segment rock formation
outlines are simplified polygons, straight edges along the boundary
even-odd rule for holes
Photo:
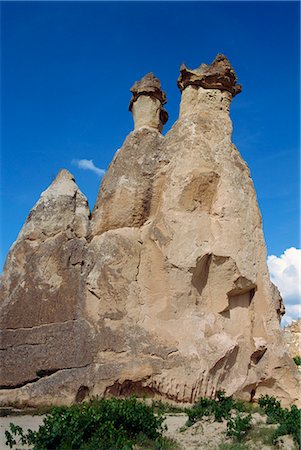
[[[152,73],[148,73],[139,81],[135,82],[130,90],[133,94],[130,102],[129,109],[133,114],[134,124],[136,130],[144,126],[148,126],[156,129],[161,132],[165,123],[168,121],[168,112],[162,107],[166,102],[166,94],[162,91],[160,82]]]
[[[286,343],[288,350],[289,355],[293,358],[297,356],[301,356],[301,319],[299,319],[294,321],[283,329],[284,339]]]
[[[278,291],[269,280],[261,218],[248,167],[231,141],[232,127],[229,112],[231,100],[241,89],[233,69],[225,56],[219,54],[211,65],[191,70],[182,65],[178,84],[182,92],[179,118],[164,138],[160,132],[168,116],[162,105],[167,101],[159,82],[151,73],[134,85],[129,109],[133,112],[135,127],[116,154],[101,184],[97,201],[91,216],[85,198],[67,171],[62,171],[34,207],[9,254],[2,279],[1,404],[27,405],[71,403],[95,395],[118,395],[141,394],[184,402],[193,402],[201,396],[213,396],[220,389],[244,399],[256,399],[262,394],[276,395],[285,405],[298,400],[297,370],[287,354],[279,327],[279,317],[283,312],[283,304]]]

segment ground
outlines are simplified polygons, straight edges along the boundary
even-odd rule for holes
[[[270,450],[274,449],[293,450],[297,449],[290,437],[282,437],[283,443],[279,442],[279,445],[275,446],[263,443],[268,440],[270,433],[275,425],[266,425],[266,417],[256,413],[252,413],[252,421],[254,428],[250,435],[250,439],[244,444],[237,444],[230,440],[226,435],[226,422],[215,422],[210,418],[206,418],[199,422],[188,428],[185,425],[187,419],[187,415],[183,413],[166,414],[166,422],[167,428],[166,435],[174,440],[177,444],[175,450],[199,450],[203,449],[210,450]],[[11,422],[22,427],[26,430],[29,428],[36,431],[43,420],[43,416],[35,415],[21,415],[0,417],[0,450],[9,449],[5,444],[5,430],[9,428],[9,423]],[[20,446],[16,448],[24,450],[30,447]]]

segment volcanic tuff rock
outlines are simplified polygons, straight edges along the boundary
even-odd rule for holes
[[[160,131],[162,131],[164,125],[168,119],[168,112],[162,107],[166,102],[166,96],[165,92],[161,90],[161,86],[160,82],[152,73],[148,73],[139,81],[135,82],[131,89],[132,94],[133,94],[130,102],[129,109],[133,114],[134,124],[136,130],[144,126],[152,127]]]
[[[91,217],[86,200],[67,171],[61,172],[31,212],[8,256],[2,280],[2,404],[29,405],[78,402],[90,395],[121,395],[134,394],[155,395],[182,402],[192,402],[201,396],[213,396],[220,389],[245,399],[255,398],[264,393],[275,395],[287,404],[298,399],[298,381],[295,367],[286,352],[279,326],[279,317],[284,311],[279,291],[270,283],[260,214],[248,167],[231,141],[232,127],[229,112],[232,97],[241,90],[229,61],[222,54],[211,64],[192,71],[182,67],[179,82],[182,94],[179,118],[164,138],[160,131],[167,117],[162,108],[166,100],[158,80],[151,74],[133,86],[130,107],[134,115],[135,128],[115,156],[101,184],[97,201]]]
[[[287,345],[289,354],[292,358],[297,356],[301,356],[301,319],[297,319],[299,320],[294,321],[283,329],[284,339]]]

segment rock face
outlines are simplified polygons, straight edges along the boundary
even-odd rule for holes
[[[66,170],[62,170],[50,187],[46,190],[30,213],[27,220],[9,254],[5,265],[3,282],[1,286],[1,367],[1,386],[6,388],[18,386],[31,382],[62,369],[83,366],[93,361],[90,342],[93,332],[89,324],[84,318],[83,283],[82,271],[86,252],[86,239],[89,223],[89,210],[87,201],[76,185],[72,176]]]
[[[162,108],[166,100],[158,80],[151,74],[133,85],[130,109],[134,113],[135,128],[115,156],[101,184],[97,201],[91,216],[86,201],[68,172],[62,171],[33,209],[8,256],[2,282],[2,383],[1,404],[30,405],[78,402],[90,395],[116,395],[141,394],[192,403],[201,396],[213,396],[220,389],[244,399],[256,399],[262,394],[276,395],[286,405],[298,400],[298,374],[287,353],[279,327],[283,306],[278,290],[271,284],[266,263],[266,254],[260,214],[248,167],[231,141],[232,127],[229,112],[232,97],[241,90],[229,61],[220,54],[211,65],[192,70],[183,67],[178,81],[182,94],[179,119],[163,138],[160,131],[167,117]]]
[[[297,356],[301,356],[301,319],[297,319],[299,320],[294,321],[283,329],[284,339],[287,345],[288,349],[289,355],[293,358]]]

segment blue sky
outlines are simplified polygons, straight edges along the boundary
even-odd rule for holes
[[[26,2],[1,2],[2,52],[1,77],[2,84],[1,187],[2,227],[1,265],[10,246],[15,239],[31,208],[62,167],[66,168],[74,174],[81,189],[87,196],[92,209],[96,198],[100,179],[99,172],[80,169],[72,160],[92,159],[96,167],[106,169],[114,154],[133,127],[131,114],[127,110],[130,97],[129,87],[147,72],[153,71],[167,92],[169,120],[164,132],[168,131],[178,116],[180,94],[176,85],[180,64],[184,61],[188,67],[195,68],[202,62],[210,63],[220,51],[230,59],[244,91],[233,100],[231,112],[234,127],[233,140],[250,167],[262,213],[268,254],[279,257],[292,247],[299,248],[299,175],[300,39],[300,4],[296,2],[270,2]]]

